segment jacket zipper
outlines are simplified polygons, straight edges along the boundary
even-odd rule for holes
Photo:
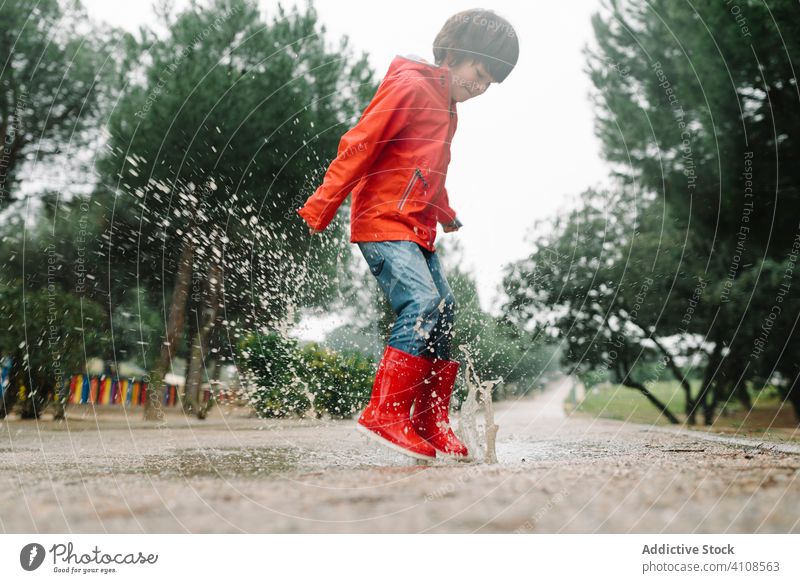
[[[417,180],[422,180],[424,187],[428,189],[428,184],[419,168],[415,168],[414,172],[408,183],[398,204],[398,210],[402,209],[414,187]]]

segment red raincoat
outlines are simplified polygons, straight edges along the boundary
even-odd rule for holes
[[[341,138],[337,156],[328,168],[322,184],[298,212],[309,225],[318,231],[326,228],[347,195],[352,193],[351,216],[351,242],[368,242],[394,240],[412,240],[435,252],[436,223],[450,224],[457,216],[449,205],[445,182],[447,169],[450,159],[450,145],[457,126],[456,105],[450,94],[450,71],[423,61],[397,56],[393,61],[377,92],[357,124]]]

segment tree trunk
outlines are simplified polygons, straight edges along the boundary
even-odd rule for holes
[[[709,426],[713,424],[716,410],[723,399],[726,407],[731,398],[735,397],[744,404],[748,411],[752,408],[752,403],[749,395],[746,390],[745,377],[749,364],[745,356],[738,356],[731,350],[725,357],[718,360],[719,364],[715,375],[717,379],[711,387],[711,399],[707,399],[702,403],[705,425]]]
[[[667,366],[681,385],[685,394],[685,407],[684,411],[688,419],[696,404],[692,397],[690,384],[681,370],[675,362],[672,356],[662,344],[652,335],[650,335],[650,339],[654,342],[664,355]]]
[[[209,400],[204,406],[200,413],[202,419],[205,417],[212,406],[218,402],[218,398],[220,394],[220,386],[219,379],[222,366],[222,358],[218,352],[214,361],[214,366],[212,374],[210,378],[210,389],[211,395]]]
[[[706,397],[701,404],[703,409],[704,425],[709,426],[713,425],[715,412],[722,395],[727,393],[727,386],[718,380],[712,384],[710,392],[706,394]]]
[[[180,340],[184,331],[185,310],[191,282],[192,264],[194,248],[193,229],[189,227],[182,250],[174,285],[165,340],[161,348],[160,357],[149,383],[144,408],[144,419],[149,420],[161,420],[164,416],[163,404],[165,387],[163,380],[169,370]]]
[[[221,355],[217,352],[217,358],[215,358],[214,362],[213,381],[219,383],[219,379],[222,368],[222,360]]]
[[[722,347],[721,341],[715,341],[715,346],[709,357],[701,387],[697,397],[691,409],[688,414],[688,423],[692,425],[696,424],[696,418],[698,410],[702,403],[704,411],[706,410],[705,401],[714,377],[717,373],[717,368],[719,364]]]
[[[620,377],[620,382],[625,386],[639,390],[672,424],[680,424],[680,421],[675,417],[664,403],[663,403],[642,384],[631,379],[629,371],[625,372],[620,364],[620,369],[618,373]]]
[[[735,395],[737,399],[747,411],[750,411],[753,407],[751,398],[749,393],[747,390],[746,384],[742,379],[737,384],[735,391]]]
[[[221,267],[217,264],[211,264],[209,268],[208,277],[203,287],[202,306],[202,312],[198,315],[197,309],[193,310],[195,316],[198,320],[197,333],[192,345],[192,353],[187,381],[185,386],[184,409],[187,413],[197,414],[201,419],[201,411],[205,408],[202,402],[201,387],[205,362],[208,352],[209,341],[217,318],[221,281]],[[211,375],[208,380],[212,380]]]
[[[800,372],[798,372],[788,389],[784,399],[789,401],[793,407],[797,422],[800,423],[800,390],[797,385],[800,384]]]
[[[201,345],[202,341],[202,331],[198,329],[197,333],[191,342],[191,354],[188,373],[181,402],[185,414],[196,414],[199,406],[199,400],[198,396],[202,379],[203,359],[204,349]]]
[[[54,420],[63,420],[65,417],[66,404],[69,396],[69,378],[64,383],[63,380],[61,386],[56,388],[57,396],[54,407],[55,407],[54,414]]]

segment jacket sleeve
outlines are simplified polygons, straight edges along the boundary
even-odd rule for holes
[[[449,224],[456,219],[457,213],[450,207],[448,193],[446,188],[444,185],[435,202],[436,206],[436,220],[443,225]],[[454,111],[453,127],[451,137],[451,141],[457,129],[458,121],[457,112]],[[447,153],[447,157],[446,161],[449,166],[450,159],[450,148],[448,144]],[[455,109],[455,103],[451,106]]]
[[[332,220],[343,201],[358,182],[368,171],[373,162],[387,143],[405,128],[410,119],[414,93],[414,79],[407,77],[385,78],[369,105],[365,110],[359,122],[341,138],[336,158],[332,162],[326,172],[322,184],[307,200],[304,206],[296,212],[315,230],[324,230]]]
[[[436,202],[436,207],[437,221],[442,224],[447,224],[452,222],[456,217],[456,212],[449,206],[449,199],[446,187],[443,187],[441,192]]]

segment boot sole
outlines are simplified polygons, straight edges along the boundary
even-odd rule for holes
[[[442,457],[444,458],[458,460],[456,461],[471,462],[475,460],[472,455],[463,456],[454,454],[447,453],[436,448],[437,457]]]
[[[428,456],[405,449],[382,437],[359,423],[357,423],[356,430],[382,445],[397,452],[398,452],[416,459],[428,461],[437,459],[435,456]]]

